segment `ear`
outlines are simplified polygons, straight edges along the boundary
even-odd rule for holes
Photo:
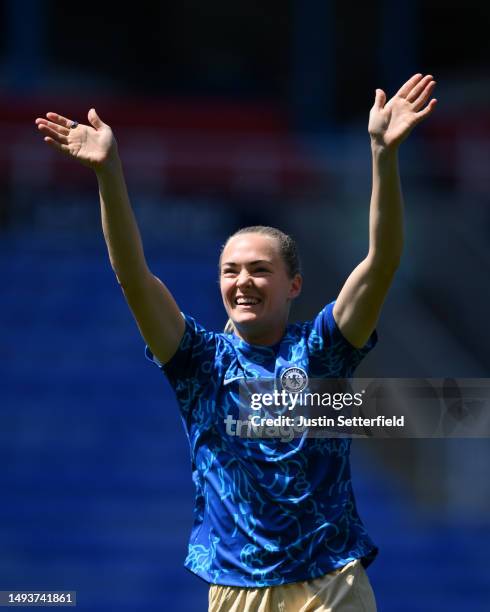
[[[292,278],[289,295],[289,299],[294,299],[300,295],[302,287],[303,279],[301,275],[297,273],[293,279]]]

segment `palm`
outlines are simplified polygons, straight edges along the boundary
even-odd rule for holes
[[[90,167],[95,168],[103,164],[117,147],[114,136],[110,127],[102,122],[93,108],[88,115],[91,125],[79,124],[75,129],[71,129],[72,121],[55,113],[47,113],[47,119],[41,118],[35,119],[39,129],[45,136],[45,141],[52,146],[67,155],[75,158],[83,164]]]
[[[113,139],[111,128],[97,131],[92,127],[84,125],[80,125],[70,134],[68,146],[70,155],[76,158],[83,163],[90,165],[95,165],[102,162],[106,158]]]
[[[435,86],[435,82],[430,74],[424,77],[419,73],[404,84],[397,93],[386,103],[386,96],[382,90],[377,90],[375,103],[370,112],[368,131],[375,142],[385,147],[392,147],[400,144],[417,124],[431,113],[436,103],[435,99],[428,101]]]

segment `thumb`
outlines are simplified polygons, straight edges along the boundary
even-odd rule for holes
[[[385,92],[381,89],[376,89],[375,94],[375,99],[374,106],[379,109],[383,108],[386,102],[386,96]]]
[[[95,108],[91,108],[88,113],[88,119],[91,125],[96,129],[98,129],[105,125],[98,115],[95,110]]]

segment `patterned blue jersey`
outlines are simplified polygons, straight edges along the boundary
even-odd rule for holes
[[[186,432],[190,443],[193,479],[196,489],[194,520],[185,567],[210,583],[249,587],[268,586],[314,579],[360,557],[366,567],[374,558],[378,550],[367,534],[357,512],[351,481],[349,461],[350,439],[297,437],[287,441],[276,438],[262,439],[231,436],[226,432],[225,421],[228,414],[237,415],[237,381],[244,378],[279,378],[286,367],[300,366],[313,378],[349,378],[361,360],[377,342],[376,331],[362,349],[354,348],[342,335],[333,318],[333,302],[325,307],[313,321],[288,325],[281,341],[273,346],[250,345],[235,335],[207,331],[189,316],[185,316],[185,332],[177,352],[167,364],[161,365],[146,346],[146,356],[163,370],[176,394]]]

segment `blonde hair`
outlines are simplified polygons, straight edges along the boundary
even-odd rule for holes
[[[233,334],[235,330],[232,320],[229,318],[224,328],[223,333],[228,334]]]
[[[289,235],[276,228],[268,226],[256,225],[258,226],[251,226],[240,229],[228,237],[221,249],[219,260],[219,264],[220,268],[223,251],[230,239],[238,235],[250,233],[255,233],[267,236],[276,239],[278,244],[280,256],[284,262],[288,276],[292,279],[297,275],[301,273],[301,265],[297,247],[295,240]],[[232,320],[229,318],[224,328],[224,333],[229,334],[234,333],[235,329]]]

